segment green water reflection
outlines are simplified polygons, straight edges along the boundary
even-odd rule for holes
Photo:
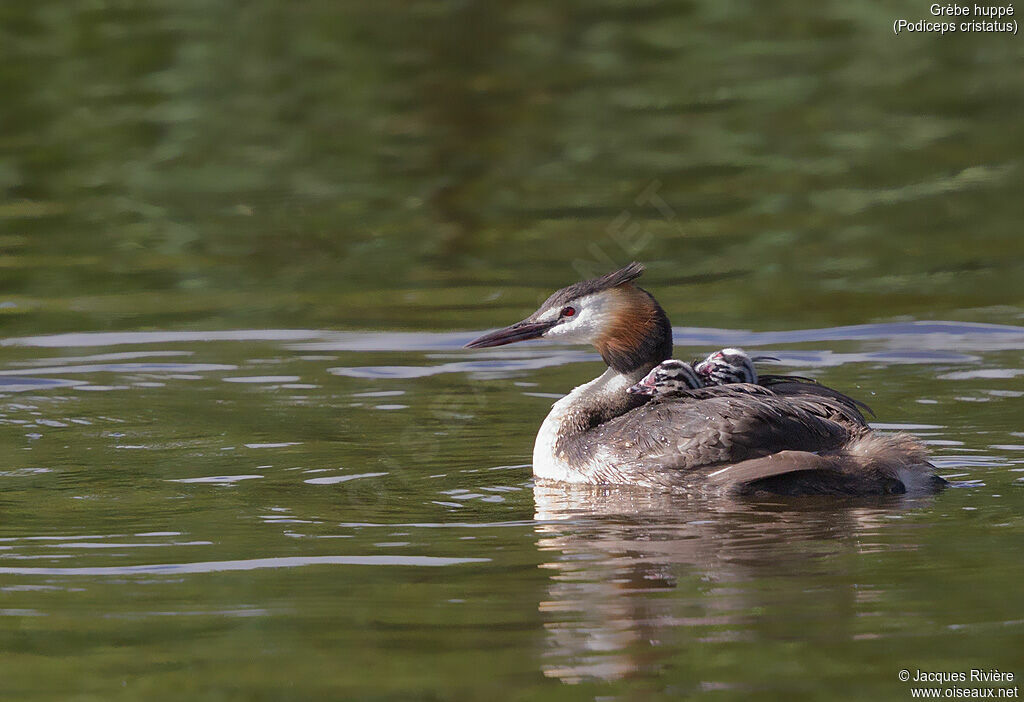
[[[896,3],[578,2],[108,2],[11,0],[0,5],[0,275],[0,696],[13,699],[671,699],[703,693],[725,699],[909,697],[898,669],[1019,668],[1022,530],[1024,246],[1021,230],[1024,43],[1009,35],[892,35],[893,18],[925,18],[927,4]],[[534,432],[552,399],[600,370],[585,352],[537,347],[474,354],[458,348],[474,331],[518,320],[553,288],[634,258],[650,264],[645,281],[675,322],[681,357],[740,342],[869,401],[885,428],[908,428],[929,442],[942,473],[963,484],[930,501],[789,506],[668,501],[645,494],[535,494],[528,471]],[[91,335],[124,331],[203,332],[192,336]],[[953,320],[941,329],[905,326],[919,320]],[[882,322],[859,336],[835,327]],[[223,334],[246,329],[308,332]]]
[[[1023,251],[1018,229],[1024,128],[1019,121],[1024,44],[1003,36],[892,36],[892,15],[925,12],[911,3],[781,3],[766,12],[738,3],[449,3],[246,3],[153,3],[110,7],[75,1],[55,3],[6,2],[2,22],[0,185],[7,196],[0,209],[7,326],[13,330],[248,325],[438,328],[489,325],[497,307],[479,304],[501,284],[505,306],[528,307],[551,285],[614,261],[646,259],[679,322],[702,326],[818,326],[900,315],[981,319],[1000,314],[978,309],[1020,303]]]

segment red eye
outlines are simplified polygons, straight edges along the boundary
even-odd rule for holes
[[[576,314],[576,309],[570,306],[565,306],[567,307],[562,308],[561,313],[560,311],[561,316],[566,317],[570,317]]]

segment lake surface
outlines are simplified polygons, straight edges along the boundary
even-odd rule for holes
[[[929,443],[940,471],[957,486],[929,499],[727,503],[622,490],[578,491],[532,487],[529,463],[533,435],[554,396],[600,370],[591,353],[536,344],[491,351],[462,352],[467,333],[371,333],[291,330],[90,333],[10,338],[1,346],[4,524],[0,552],[5,691],[15,698],[146,699],[176,697],[262,699],[334,697],[505,697],[676,696],[706,691],[747,698],[805,691],[827,697],[838,686],[888,698],[907,691],[895,678],[899,668],[953,670],[964,666],[1015,670],[1020,663],[1024,513],[1024,438],[1018,409],[1024,392],[1024,328],[994,325],[895,323],[791,332],[676,329],[684,358],[731,338],[871,401],[883,429],[909,429]]]
[[[1006,35],[892,35],[894,18],[927,19],[926,3],[774,2],[770,16],[734,2],[399,3],[309,2],[13,2],[0,8],[0,698],[21,700],[594,699],[910,699],[899,670],[1024,672],[1024,282],[1021,193],[1024,185],[1024,41]],[[529,474],[534,435],[553,400],[603,370],[592,349],[535,344],[467,352],[461,346],[481,331],[520,320],[554,289],[637,258],[650,267],[643,280],[675,322],[676,357],[691,358],[731,344],[781,359],[776,370],[812,376],[871,404],[878,429],[919,435],[952,488],[928,499],[735,502],[632,491],[535,489]]]

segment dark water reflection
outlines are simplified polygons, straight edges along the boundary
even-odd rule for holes
[[[875,552],[886,528],[908,512],[928,504],[920,500],[857,500],[846,504],[812,500],[765,503],[675,497],[623,490],[566,490],[536,487],[538,548],[552,560],[541,565],[552,573],[547,599],[538,605],[551,619],[546,625],[550,643],[545,674],[573,684],[592,678],[607,680],[661,673],[688,639],[703,644],[754,641],[763,609],[772,603],[759,583],[786,578],[830,581],[798,596],[797,612],[787,612],[789,636],[806,635],[801,621],[824,616],[835,639],[855,639],[858,629],[846,618],[852,611],[869,617],[872,588],[847,581],[841,563],[850,557]],[[732,670],[724,680],[715,678],[723,672],[707,672],[701,686],[748,687],[750,680]],[[671,597],[647,597],[658,592]]]
[[[861,2],[777,3],[768,11],[712,2],[621,3],[433,2],[425,5],[312,2],[298,7],[257,0],[241,11],[222,2],[119,7],[73,0],[56,5],[6,2],[1,44],[4,140],[0,144],[0,246],[5,258],[0,311],[9,334],[92,329],[286,327],[437,330],[488,326],[496,315],[518,315],[556,282],[636,257],[645,260],[677,324],[769,330],[842,325],[894,317],[1007,322],[1018,319],[1023,252],[1019,230],[1022,43],[999,35],[893,37],[892,14],[928,10]]]

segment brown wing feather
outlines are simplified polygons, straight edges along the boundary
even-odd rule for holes
[[[783,382],[784,376],[769,376],[775,379],[769,387],[759,384],[739,383],[688,390],[675,394],[675,398],[707,399],[711,398],[745,396],[749,398],[755,397],[759,400],[746,403],[744,409],[763,400],[774,408],[784,411],[789,405],[777,402],[782,399],[791,401],[797,406],[816,415],[857,426],[866,426],[867,423],[860,409],[868,407],[838,391],[815,382]]]
[[[696,480],[706,476],[708,467],[740,462],[787,450],[811,452],[835,450],[866,429],[865,421],[856,410],[831,397],[819,396],[784,396],[757,385],[733,384],[696,390],[653,401],[595,427],[566,447],[578,460],[588,463],[603,451],[615,459],[607,462],[608,482],[662,483],[677,485],[691,473]]]
[[[785,496],[828,495],[901,494],[907,491],[905,485],[892,475],[870,470],[855,470],[862,467],[852,456],[822,455],[801,451],[783,451],[772,455],[740,462],[709,473],[706,480],[707,486],[738,496],[780,495]]]
[[[874,416],[874,411],[867,404],[830,387],[819,383],[813,379],[800,376],[778,375],[763,375],[758,378],[759,383],[779,394],[788,395],[818,395],[835,399],[859,413],[866,412]]]

